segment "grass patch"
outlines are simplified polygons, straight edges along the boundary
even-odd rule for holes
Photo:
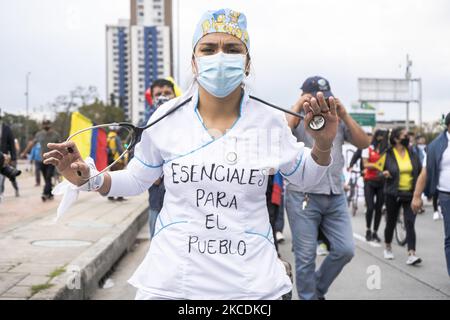
[[[64,267],[58,267],[49,274],[48,277],[50,277],[50,280],[64,273],[65,271],[66,273],[66,268]]]
[[[54,278],[66,272],[66,264],[65,266],[59,267],[55,269],[46,276],[49,277],[49,278],[47,282],[42,284],[34,285],[31,288],[31,296],[35,295],[36,294],[41,291],[51,288],[55,284],[50,284],[50,281]]]
[[[47,282],[47,283],[44,284],[34,285],[31,287],[31,294],[32,296],[43,290],[49,289],[49,288],[53,286],[53,284],[51,284]]]

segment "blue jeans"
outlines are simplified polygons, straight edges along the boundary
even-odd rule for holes
[[[333,281],[339,274],[343,268],[354,256],[354,245],[352,228],[345,195],[331,195],[309,194],[309,201],[304,211],[302,205],[305,196],[302,192],[288,191],[286,205],[287,212],[292,234],[296,268],[296,281],[297,291],[300,299],[305,300],[317,299],[324,297]],[[325,259],[317,271],[315,263],[319,227],[330,242],[331,246],[330,254]]]
[[[450,195],[440,192],[439,195],[439,200],[441,207],[444,221],[445,243],[445,252],[447,267],[448,274],[450,277]]]
[[[149,222],[150,238],[152,238],[153,237],[155,232],[155,228],[157,220],[160,210],[149,209]]]

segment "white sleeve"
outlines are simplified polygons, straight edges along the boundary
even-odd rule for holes
[[[304,142],[297,142],[296,138],[292,133],[286,122],[285,118],[285,127],[283,130],[281,145],[281,155],[280,172],[290,183],[301,186],[306,189],[310,188],[318,184],[331,164],[332,160],[328,166],[322,166],[316,163],[316,162],[311,155],[311,149],[304,146]]]
[[[106,195],[115,197],[120,196],[130,196],[137,195],[146,191],[162,174],[162,167],[164,162],[162,158],[159,150],[152,140],[152,132],[154,135],[154,131],[147,129],[142,134],[141,140],[135,147],[134,157],[132,159],[124,170],[109,172],[111,179],[111,185],[110,192]]]

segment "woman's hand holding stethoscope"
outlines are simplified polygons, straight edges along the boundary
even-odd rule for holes
[[[314,97],[303,103],[303,108],[306,114],[304,121],[306,130],[320,146],[331,146],[337,133],[338,121],[336,98],[330,97],[326,100],[322,92],[318,92],[316,98]]]

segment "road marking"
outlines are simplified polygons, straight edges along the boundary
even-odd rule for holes
[[[356,233],[353,233],[354,238],[366,243],[373,247],[377,247],[378,248],[382,246],[378,243],[373,242],[371,241],[372,242],[367,242],[365,238],[365,237],[362,236]]]

